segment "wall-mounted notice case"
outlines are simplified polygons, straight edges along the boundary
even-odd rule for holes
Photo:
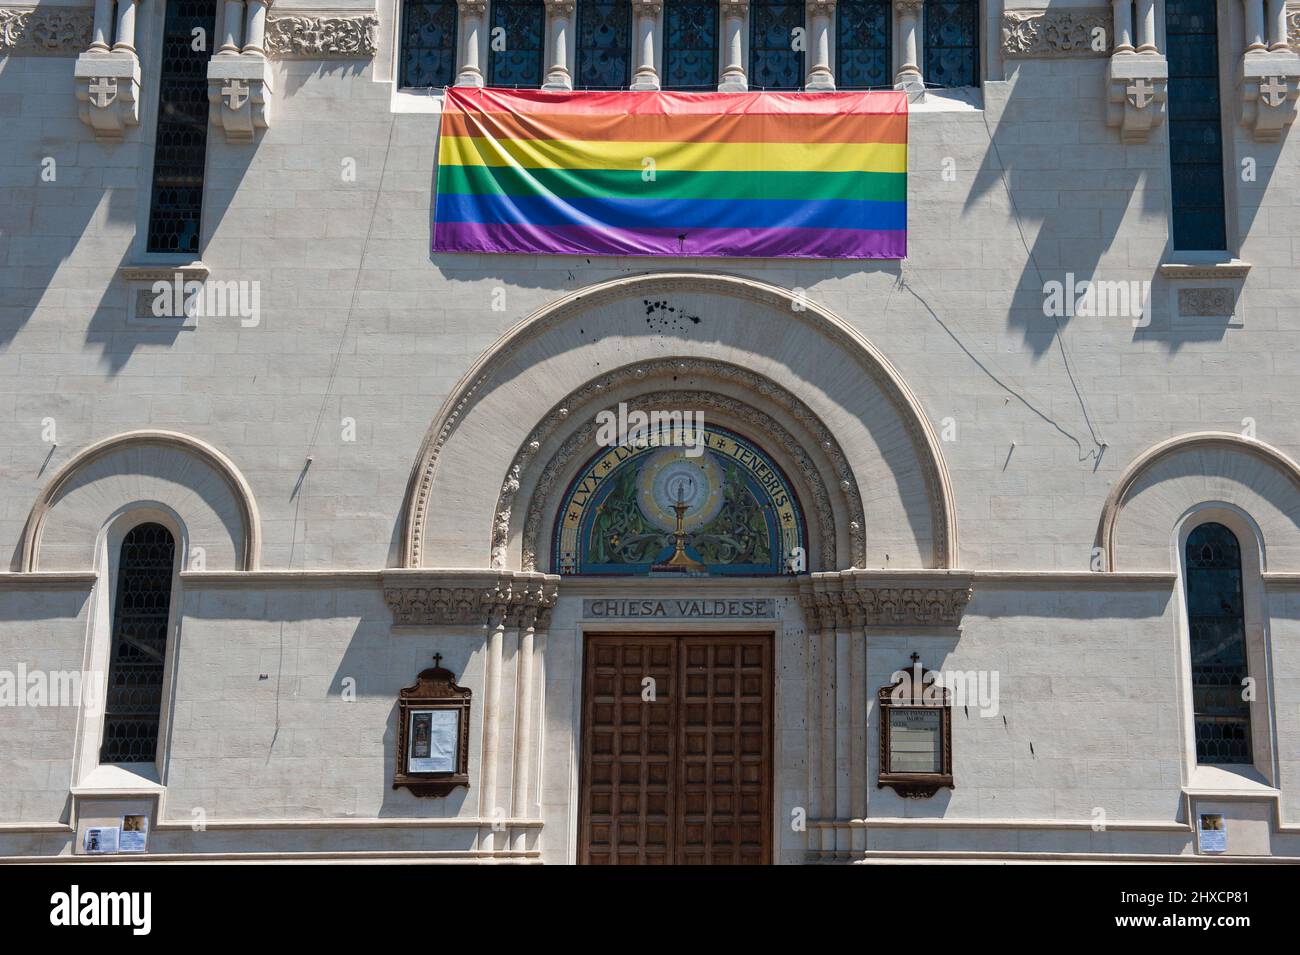
[[[468,768],[468,750],[471,691],[456,684],[452,672],[440,666],[441,654],[434,654],[434,667],[422,671],[414,684],[399,691],[397,756],[393,785],[394,789],[404,786],[417,796],[445,796],[459,786],[469,787]]]

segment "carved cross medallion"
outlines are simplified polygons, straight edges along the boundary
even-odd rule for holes
[[[1144,109],[1151,101],[1154,95],[1154,88],[1149,81],[1143,78],[1137,78],[1126,90],[1129,100],[1136,109]]]
[[[117,81],[110,77],[96,77],[87,89],[91,96],[91,100],[97,108],[107,108],[114,100],[118,92]]]
[[[1280,107],[1286,99],[1287,87],[1278,76],[1271,76],[1260,84],[1260,98],[1268,107]]]
[[[228,107],[232,110],[239,110],[248,99],[248,89],[243,80],[237,79],[231,79],[228,84],[222,88],[222,95],[226,97]]]

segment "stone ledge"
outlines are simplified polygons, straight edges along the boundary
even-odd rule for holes
[[[1251,268],[1250,263],[1234,258],[1227,260],[1198,262],[1190,258],[1183,261],[1172,260],[1159,264],[1159,275],[1163,278],[1179,281],[1184,280],[1229,279],[1245,279]]]
[[[117,271],[119,277],[128,282],[143,282],[172,281],[177,273],[181,273],[183,281],[205,281],[211,271],[202,261],[193,260],[187,263],[171,265],[162,263],[154,264],[141,264],[120,266]]]

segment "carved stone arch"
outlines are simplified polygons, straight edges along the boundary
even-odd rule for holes
[[[203,546],[208,570],[256,570],[260,559],[260,519],[251,489],[235,465],[214,446],[182,433],[156,430],[141,430],[116,435],[85,448],[62,466],[41,492],[26,521],[22,543],[20,571],[93,569],[95,541],[106,520],[134,504],[163,504],[184,519],[191,546]]]
[[[833,435],[844,452],[864,505],[867,566],[952,568],[957,564],[956,524],[951,489],[936,435],[917,400],[888,361],[855,329],[805,296],[749,279],[705,273],[655,273],[614,279],[570,294],[542,308],[510,329],[474,363],[435,416],[409,478],[399,558],[402,567],[482,567],[486,541],[472,536],[474,527],[490,530],[496,524],[500,481],[543,414],[606,370],[669,358],[709,360],[747,369],[797,396]],[[855,561],[846,545],[837,557],[842,566]],[[765,411],[794,434],[789,418]]]
[[[702,410],[708,422],[726,424],[751,437],[758,434],[797,487],[814,548],[816,570],[861,566],[865,561],[863,501],[847,457],[826,425],[794,393],[746,369],[723,362],[677,356],[626,365],[585,384],[552,407],[519,447],[504,480],[494,513],[491,556],[493,569],[503,569],[515,559],[524,571],[537,571],[537,554],[550,543],[559,495],[594,450],[595,413],[625,401],[629,411],[665,408]],[[676,389],[662,386],[684,378],[697,387]],[[516,505],[526,502],[522,516]],[[731,394],[719,389],[730,385]]]
[[[1267,547],[1269,570],[1300,570],[1300,466],[1282,452],[1262,442],[1229,432],[1201,432],[1178,436],[1155,445],[1137,457],[1114,484],[1104,506],[1098,530],[1098,542],[1108,571],[1174,570],[1169,543],[1171,530],[1197,505],[1208,503],[1226,504],[1241,510],[1257,525]]]

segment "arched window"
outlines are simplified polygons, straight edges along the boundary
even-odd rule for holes
[[[1237,537],[1224,525],[1212,522],[1199,525],[1189,535],[1185,549],[1186,566],[1185,577],[1197,762],[1209,764],[1252,764],[1249,702],[1242,698],[1247,672],[1241,552]]]
[[[1167,0],[1165,5],[1168,69],[1168,106],[1173,240],[1175,249],[1193,251],[1226,251],[1222,118],[1220,104],[1216,3],[1211,0]]]
[[[404,88],[433,88],[450,86],[455,82],[457,66],[457,31],[458,9],[456,0],[404,0],[402,12],[400,85]]]
[[[111,653],[105,707],[104,731],[100,756],[100,763],[147,763],[156,760],[159,733],[176,543],[170,531],[159,523],[141,523],[129,531],[123,539],[117,571],[116,598],[113,609]]]
[[[167,0],[164,19],[159,80],[159,95],[147,241],[148,252],[196,254],[200,251],[200,233],[209,114],[207,69],[212,52],[207,46],[194,50],[195,30],[204,30],[203,36],[212,37],[215,31],[215,0]]]
[[[976,0],[953,0],[949,2],[926,0],[924,7],[924,79],[927,86],[955,88],[979,85],[980,3]]]
[[[491,19],[489,34],[489,85],[495,87],[537,88],[542,85],[544,73],[545,8],[542,0],[492,0],[490,7]]]
[[[577,7],[576,87],[580,89],[625,89],[630,84],[631,13],[629,0],[579,0]]]
[[[717,83],[718,27],[718,0],[668,0],[664,9],[663,88],[673,90],[702,90],[715,88]]]
[[[892,12],[891,4],[885,0],[841,0],[836,6],[836,86],[842,89],[863,89],[892,86],[892,75],[890,65],[890,44]]]
[[[750,7],[750,87],[756,89],[795,90],[803,86],[805,75],[803,44],[797,44],[801,49],[795,50],[795,30],[805,28],[805,5],[803,0],[752,0]]]

